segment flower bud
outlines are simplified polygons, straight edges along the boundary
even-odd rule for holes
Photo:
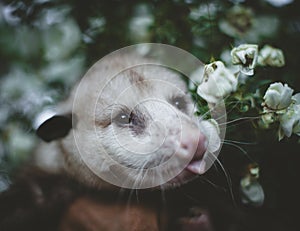
[[[292,103],[292,99],[293,89],[292,89],[286,84],[282,85],[284,84],[278,82],[270,85],[265,94],[263,98],[264,100],[264,104],[268,109],[273,110],[282,110],[286,108]]]
[[[240,71],[245,74],[248,75],[253,75],[254,73],[253,68],[254,70],[257,61],[258,51],[258,46],[254,44],[243,44],[231,50],[232,63],[235,65],[239,65],[240,67]]]
[[[262,66],[266,66],[267,65],[275,67],[281,67],[285,65],[285,61],[284,56],[282,50],[275,48],[272,47],[268,45],[266,45],[260,50],[258,58],[258,64]]]

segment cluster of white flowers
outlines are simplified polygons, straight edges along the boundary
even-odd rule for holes
[[[286,84],[282,85],[284,84],[277,82],[270,85],[263,97],[264,101],[262,105],[264,107],[264,111],[263,122],[267,125],[278,121],[280,125],[278,133],[280,141],[284,136],[290,137],[293,133],[300,136],[300,93],[293,95],[293,90]]]
[[[253,44],[243,44],[237,47],[236,47],[231,50],[231,60],[233,65],[238,65],[240,70],[234,74],[232,69],[225,67],[224,63],[220,61],[215,61],[209,64],[205,65],[201,72],[197,72],[197,75],[202,75],[199,79],[199,84],[197,90],[197,94],[207,101],[208,104],[216,104],[232,93],[238,91],[238,75],[241,73],[248,75],[254,75],[254,69],[256,65],[265,66],[282,67],[285,63],[283,52],[279,49],[266,45],[259,51],[257,45]],[[267,127],[275,122],[279,122],[280,125],[278,133],[279,139],[280,140],[285,136],[289,137],[293,134],[300,135],[300,93],[293,95],[294,90],[290,88],[287,84],[277,83],[273,83],[268,88],[263,98],[263,114],[261,118],[264,126]]]
[[[258,46],[254,44],[243,44],[232,49],[227,60],[231,59],[231,63],[224,61],[228,65],[228,69],[222,61],[215,61],[200,68],[192,74],[193,83],[199,84],[197,90],[197,94],[205,100],[210,105],[216,105],[217,103],[238,90],[238,84],[243,84],[243,82],[237,80],[242,76],[249,76],[254,75],[254,69],[256,65],[263,66],[281,67],[285,65],[284,53],[279,49],[266,45],[259,51]],[[268,128],[270,124],[275,124],[276,121],[279,125],[278,136],[280,141],[284,136],[289,137],[293,134],[300,136],[300,93],[293,95],[294,90],[290,88],[287,84],[277,83],[270,84],[263,98],[264,102],[262,103],[263,109],[263,113],[261,117],[261,125]],[[244,176],[240,181],[241,199],[244,204],[251,204],[255,206],[260,206],[263,204],[265,197],[264,191],[258,180],[259,167],[258,166],[249,168],[249,173]],[[216,125],[212,126],[213,120],[202,125],[209,125],[212,130],[218,128],[218,123],[214,121]],[[216,148],[212,151],[216,151],[219,147],[218,141],[209,139],[210,143],[216,144]],[[235,65],[239,67],[234,69],[231,65]],[[215,131],[214,137],[219,137]],[[191,89],[194,86],[190,85]],[[257,93],[259,97],[261,95]]]
[[[281,67],[285,65],[285,59],[282,50],[273,47],[269,45],[265,45],[261,50],[258,50],[258,46],[254,44],[243,44],[239,46],[234,48],[233,48],[231,52],[232,64],[240,66],[240,70],[243,74],[248,75],[253,75],[254,73],[254,69],[256,65],[264,66]]]
[[[206,65],[201,71],[193,74],[193,82],[200,82],[196,92],[206,101],[211,104],[215,104],[227,96],[231,93],[236,91],[238,87],[238,77],[240,73],[247,75],[253,75],[256,64],[260,64],[262,66],[266,65],[280,67],[284,65],[284,58],[283,53],[280,49],[274,48],[268,45],[263,47],[259,53],[257,44],[255,44],[242,44],[237,47],[233,48],[230,53],[231,59],[231,64],[239,66],[240,71],[234,74],[233,73],[233,69],[225,67],[224,63],[220,61],[216,61]],[[202,77],[195,78],[195,75],[199,76],[201,72]]]
[[[204,71],[201,70],[202,76],[200,79],[200,83],[197,89],[198,95],[211,104],[215,104],[230,94],[236,91],[238,87],[238,78],[239,72],[234,74],[230,68],[225,67],[224,63],[220,61],[216,61],[206,65],[205,64]],[[256,64],[258,55],[258,46],[253,44],[244,44],[232,49],[231,53],[232,65],[240,65],[240,71],[245,74],[249,75],[253,75],[254,71],[253,70]],[[197,82],[194,77],[193,76],[193,80]]]

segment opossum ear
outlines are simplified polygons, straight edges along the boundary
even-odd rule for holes
[[[45,121],[40,125],[36,131],[37,135],[42,139],[47,142],[49,142],[66,136],[72,128],[72,114],[68,114],[70,115],[55,115]]]

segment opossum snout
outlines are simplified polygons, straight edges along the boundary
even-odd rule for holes
[[[207,142],[206,138],[201,132],[197,131],[190,131],[189,133],[184,135],[181,140],[180,146],[182,149],[187,151],[187,153],[194,153],[193,158],[193,160],[198,160],[202,159],[206,150],[207,146]]]
[[[190,129],[182,132],[182,136],[180,142],[180,150],[176,153],[179,158],[187,159],[187,157],[190,161],[187,166],[186,169],[195,174],[202,174],[204,171],[205,165],[205,161],[204,163],[203,158],[207,149],[207,139],[206,137],[200,130],[196,129]]]

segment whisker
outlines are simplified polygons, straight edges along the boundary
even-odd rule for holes
[[[147,161],[145,161],[145,162],[139,169],[139,171],[136,177],[136,180],[134,184],[134,187],[139,188],[141,188],[136,186],[141,186],[143,184],[144,180],[144,178],[146,174],[143,175],[143,172],[147,163]]]
[[[215,158],[210,157],[209,153],[210,155],[211,153],[210,152],[206,154],[208,155],[206,156],[213,164],[215,170],[219,173],[220,173],[220,170],[215,162]]]
[[[231,108],[231,110],[226,112],[226,113],[221,114],[223,115],[218,115],[218,117],[214,117],[213,119],[217,121],[219,125],[220,126],[224,125],[228,122],[224,123],[222,123],[222,120],[226,119],[228,113],[230,113],[236,106],[239,102],[240,101],[235,101],[237,102],[231,102],[235,104],[233,108]],[[223,99],[224,101],[221,101],[214,105],[213,107],[209,108],[209,110],[205,113],[202,115],[200,115],[201,118],[205,117],[208,113],[212,114],[210,113],[216,109],[214,108],[218,108],[220,104],[222,104],[229,96],[227,96]],[[230,102],[229,105],[231,104]],[[225,105],[224,106],[225,108]]]
[[[126,209],[129,209],[130,206],[133,193],[133,189],[130,189],[129,192],[129,196],[128,194],[126,205]]]
[[[217,189],[221,189],[224,190],[226,189],[222,186],[218,185],[210,180],[204,177],[201,177],[200,179],[206,182],[212,186]]]
[[[139,196],[138,191],[139,193],[138,189],[135,189],[136,195],[136,199],[137,203],[141,202],[139,200]]]
[[[203,117],[207,115],[208,113],[212,113],[210,112],[212,111],[219,106],[220,103],[221,105],[222,101],[221,101],[216,104],[211,108],[209,108],[209,110],[202,115],[200,116],[204,116]],[[222,115],[221,117],[217,118],[218,119],[222,118],[226,115]]]
[[[182,192],[184,196],[185,196],[191,200],[198,204],[202,202],[196,198],[195,198],[190,195],[185,191],[181,189]]]
[[[144,172],[145,168],[148,163],[148,161],[145,161],[143,165],[140,169],[140,173],[142,177],[140,181],[140,182],[142,185],[144,181],[146,176],[147,176],[146,172],[144,175]]]
[[[161,191],[160,189],[161,193],[161,197],[163,205],[166,205],[167,204],[166,200],[167,201],[166,199],[164,187],[161,185],[160,186]]]
[[[255,142],[249,142],[237,141],[224,139],[223,141],[225,142],[232,143],[240,144],[247,145],[256,145],[259,143]]]
[[[224,123],[220,123],[219,125],[226,125],[237,122],[243,120],[249,120],[249,121],[261,118],[258,116],[255,117],[246,117],[240,118],[230,121],[228,121]]]
[[[226,141],[222,142],[227,145],[228,145],[232,146],[240,150],[251,162],[256,163],[256,161],[248,154],[246,150],[245,150],[241,147],[235,144],[228,142],[224,142]]]
[[[123,188],[120,188],[118,192],[117,202],[118,201],[120,201],[125,193],[127,191]]]
[[[217,121],[220,121],[218,120],[225,118],[223,117],[227,117],[227,113],[228,114],[234,110],[234,107],[235,109],[239,102],[240,101],[238,101],[234,102],[231,102],[235,104],[228,112],[226,109],[226,113],[225,113],[222,115],[216,118],[213,118]],[[231,103],[227,104],[225,105],[228,106],[231,104]],[[224,100],[229,97],[228,95]],[[218,124],[221,125],[221,123]]]
[[[236,203],[234,196],[233,190],[232,187],[232,182],[231,178],[229,174],[225,169],[223,165],[220,161],[213,153],[209,152],[216,162],[217,163],[218,163],[220,167],[224,174],[225,178],[226,178],[229,191],[232,201],[235,206],[237,206]]]

